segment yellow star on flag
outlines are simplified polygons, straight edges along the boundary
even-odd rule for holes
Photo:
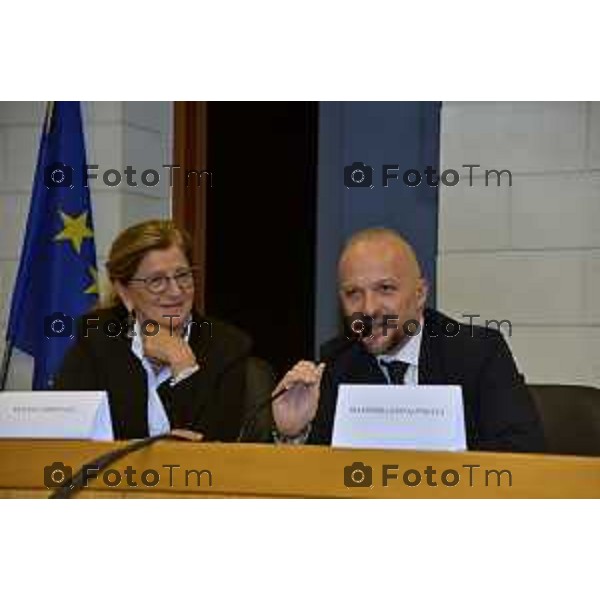
[[[92,294],[99,295],[98,282],[98,274],[97,269],[92,266],[87,267],[92,278],[92,282],[90,286],[84,290],[84,294]]]
[[[87,225],[87,211],[85,211],[78,216],[73,217],[61,211],[59,211],[63,221],[64,229],[55,236],[54,241],[68,241],[72,242],[74,248],[77,253],[81,253],[81,247],[85,238],[93,238],[93,232]]]

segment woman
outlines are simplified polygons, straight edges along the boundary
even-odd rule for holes
[[[55,382],[55,389],[72,390],[107,390],[115,439],[140,438],[166,432],[172,429],[189,429],[200,432],[205,440],[235,441],[242,421],[245,390],[246,363],[251,345],[249,337],[235,327],[213,320],[202,319],[194,310],[194,270],[191,266],[190,239],[170,221],[152,220],[132,226],[121,233],[112,245],[106,265],[113,292],[107,306],[83,317],[80,323],[76,342],[67,354]]]

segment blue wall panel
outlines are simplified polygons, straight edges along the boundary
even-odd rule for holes
[[[367,227],[384,226],[396,229],[414,246],[430,288],[429,306],[435,306],[435,284],[438,226],[438,188],[429,186],[424,179],[417,187],[409,187],[402,182],[402,174],[409,169],[416,169],[423,173],[428,165],[439,170],[439,102],[320,102],[317,227],[316,346],[337,333],[339,320],[336,284],[336,262],[344,242],[352,233]],[[373,168],[372,187],[345,187],[343,168],[355,162],[362,162]],[[382,168],[384,164],[398,165],[398,180],[390,180],[388,187],[383,187]]]

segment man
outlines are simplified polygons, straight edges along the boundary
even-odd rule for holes
[[[275,390],[288,389],[273,405],[273,414],[280,441],[327,444],[331,442],[338,387],[341,383],[382,384],[449,384],[462,386],[468,449],[540,452],[544,446],[542,430],[530,396],[503,336],[494,329],[460,324],[437,311],[425,308],[427,289],[414,252],[408,243],[394,231],[386,229],[368,229],[355,234],[346,244],[338,263],[339,295],[345,318],[362,313],[372,320],[372,334],[362,337],[360,343],[348,344],[343,337],[332,340],[322,346],[322,356],[332,356],[327,362],[317,365],[308,361],[300,361],[284,377]]]

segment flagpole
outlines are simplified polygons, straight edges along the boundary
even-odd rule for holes
[[[54,110],[55,101],[47,101],[46,108],[44,123],[44,130],[45,134],[49,134],[52,122],[52,117]]]
[[[13,345],[12,341],[7,339],[6,344],[4,350],[2,362],[0,370],[0,391],[4,391],[6,386],[11,357],[12,357]]]

